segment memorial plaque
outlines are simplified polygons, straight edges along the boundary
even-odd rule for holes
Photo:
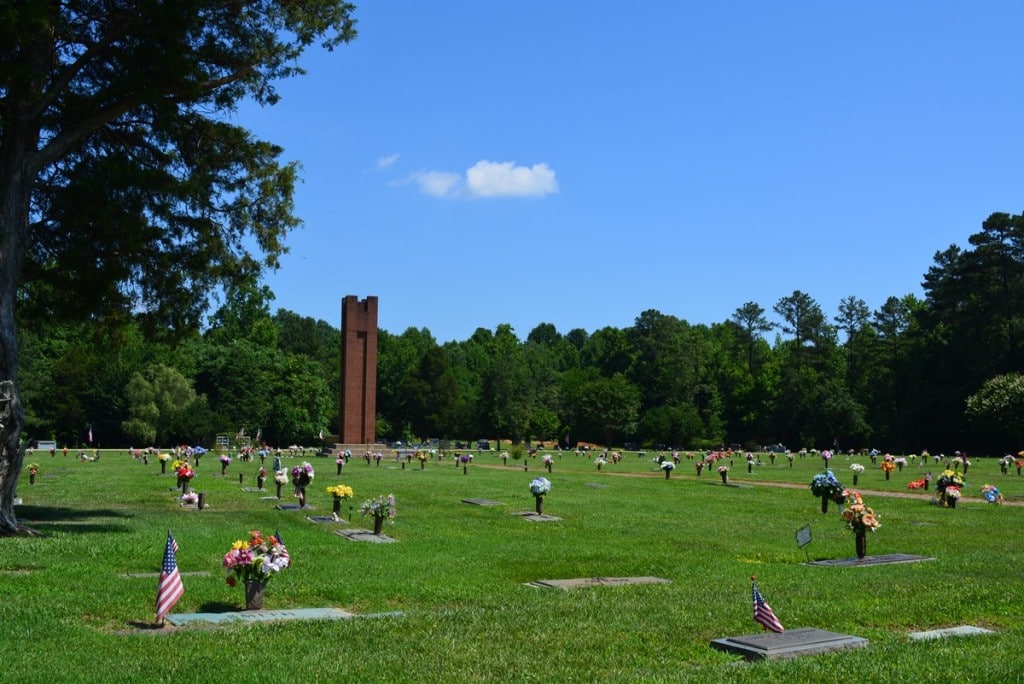
[[[812,539],[811,534],[811,529],[808,524],[796,531],[796,537],[798,548],[802,548],[810,543]]]
[[[827,567],[852,567],[902,563],[926,561],[935,560],[935,558],[903,554],[886,554],[875,556],[867,556],[863,558],[856,558],[830,559],[809,562],[805,565]]]
[[[311,510],[312,506],[308,505],[304,506],[300,506],[299,504],[279,504],[276,508],[280,510]]]
[[[711,645],[715,649],[738,654],[750,660],[769,658],[786,658],[868,646],[868,639],[812,628],[800,628],[779,633],[769,632],[712,640]]]
[[[670,583],[672,580],[650,576],[640,576],[636,577],[599,577],[540,580],[528,583],[528,586],[540,588],[558,588],[566,590],[578,588],[586,588],[598,586],[617,586],[663,584]]]
[[[167,622],[175,626],[185,626],[197,623],[221,623],[237,621],[248,622],[258,622],[282,620],[311,620],[334,619],[348,619],[355,616],[351,613],[334,608],[311,608],[309,609],[270,610],[216,613],[199,613],[169,614],[165,618]]]
[[[361,541],[373,543],[394,543],[396,540],[386,535],[381,534],[379,535],[375,534],[370,530],[359,529],[343,530],[338,529],[335,533],[351,541]]]
[[[533,511],[520,511],[516,512],[512,512],[511,515],[518,516],[525,520],[533,522],[538,522],[561,521],[560,517],[543,514],[538,514]]]
[[[345,520],[339,517],[337,519],[333,516],[307,516],[306,519],[317,524],[347,524]]]
[[[470,498],[460,500],[464,503],[481,506],[501,506],[505,503],[498,501],[486,499]]]

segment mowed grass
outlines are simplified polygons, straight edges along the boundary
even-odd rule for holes
[[[955,511],[930,505],[924,497],[896,498],[908,481],[942,469],[933,463],[893,473],[889,481],[864,457],[858,490],[881,517],[882,527],[869,537],[869,554],[902,553],[933,557],[935,561],[856,568],[810,567],[806,560],[853,557],[854,541],[832,506],[825,516],[807,486],[822,461],[809,457],[748,468],[737,455],[726,488],[712,468],[700,476],[686,457],[667,481],[649,458],[630,453],[598,472],[590,457],[556,453],[552,473],[545,472],[540,457],[503,465],[495,452],[478,454],[466,474],[451,462],[369,465],[355,457],[338,477],[333,459],[311,459],[318,473],[309,491],[314,515],[331,513],[325,486],[342,482],[355,489],[353,526],[367,526],[358,516],[358,503],[372,495],[394,493],[398,502],[397,524],[384,528],[395,544],[353,543],[333,534],[337,526],[309,523],[305,512],[276,510],[272,482],[264,494],[241,491],[239,472],[252,487],[260,464],[233,462],[223,477],[213,454],[203,457],[193,487],[207,494],[207,511],[183,510],[176,499],[173,475],[162,475],[155,459],[145,466],[122,451],[108,451],[94,464],[37,454],[29,459],[42,466],[34,486],[21,476],[19,518],[40,536],[0,539],[0,624],[7,638],[3,681],[288,681],[876,682],[1014,681],[1024,673],[1024,611],[1020,599],[1024,546],[1023,507],[988,505],[979,498],[981,484],[995,483],[1011,502],[1024,499],[1024,477],[1000,474],[997,460],[973,458],[964,499]],[[362,615],[401,612],[401,617],[246,624],[204,628],[142,629],[153,620],[156,578],[125,578],[125,574],[158,572],[167,530],[179,541],[178,564],[184,576],[185,593],[173,613],[241,610],[243,590],[226,586],[220,561],[232,542],[251,530],[279,531],[293,556],[293,567],[272,580],[265,608],[337,607]],[[813,627],[866,637],[867,649],[781,661],[747,663],[708,647],[712,639],[761,631],[750,615],[751,574],[786,628]],[[531,580],[656,575],[671,584],[565,590],[526,587]],[[562,520],[535,524],[509,514],[534,508],[527,484],[537,475],[552,480],[544,511]],[[993,629],[992,634],[916,643],[906,633],[965,624]],[[843,484],[852,485],[851,461],[840,455],[831,465]],[[813,542],[798,549],[795,531],[810,524]],[[466,505],[462,498],[494,499],[506,504],[495,508]],[[288,469],[301,459],[284,458]]]

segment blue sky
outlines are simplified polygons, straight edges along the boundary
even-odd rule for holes
[[[295,207],[305,226],[288,237],[290,252],[266,282],[278,297],[271,305],[340,325],[340,299],[347,294],[379,296],[379,326],[392,333],[427,327],[439,342],[467,339],[477,329],[510,323],[523,340],[538,323],[552,322],[560,332],[629,326],[648,308],[695,323],[722,322],[747,300],[766,308],[798,289],[811,295],[832,318],[842,297],[857,295],[874,311],[891,295],[922,294],[920,282],[936,251],[967,239],[990,213],[1024,211],[1024,64],[1014,31],[1024,23],[1024,2],[707,2],[574,3],[545,0],[391,0],[359,4],[359,39],[330,53],[312,48],[301,61],[308,75],[279,84],[283,100],[272,108],[242,107],[233,120],[285,148],[284,157],[303,166]]]

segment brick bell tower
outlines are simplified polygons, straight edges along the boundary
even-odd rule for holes
[[[354,295],[348,295],[342,299],[341,348],[341,383],[339,435],[341,444],[373,444],[375,439],[376,390],[378,329],[378,298],[372,295],[361,301]]]

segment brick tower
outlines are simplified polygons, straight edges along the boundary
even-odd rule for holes
[[[377,317],[379,300],[374,295],[360,301],[355,295],[344,296],[342,303],[341,398],[340,404],[339,437],[342,444],[373,444],[375,439],[376,385],[378,330]]]

